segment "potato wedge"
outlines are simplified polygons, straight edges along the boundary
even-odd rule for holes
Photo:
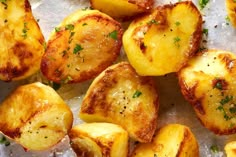
[[[31,84],[18,87],[12,94],[11,94],[4,100],[0,106],[0,131],[20,144],[25,148],[31,150],[42,150],[47,149],[53,146],[59,142],[66,135],[68,131],[72,126],[73,118],[72,113],[69,108],[56,92],[50,87],[39,83],[33,83]]]
[[[121,127],[117,125],[109,123],[86,123],[88,124],[84,124],[78,125],[72,128],[69,134],[70,139],[71,141],[71,145],[73,149],[76,153],[78,157],[127,157],[128,151],[128,133]]]
[[[184,96],[190,103],[193,107],[198,117],[204,126],[210,130],[217,134],[231,134],[236,133],[236,104],[235,106],[236,98],[236,65],[234,64],[236,60],[236,56],[232,53],[220,50],[209,50],[199,54],[195,57],[191,59],[188,63],[178,74],[181,90]]]
[[[10,1],[12,0],[1,1],[0,8],[0,28],[1,32],[0,41],[0,80],[7,81],[12,81],[17,80],[24,79],[38,71],[40,68],[40,64],[42,56],[44,52],[44,38],[40,29],[37,23],[32,14],[30,3],[26,0]]]
[[[177,124],[170,124],[163,127],[158,131],[154,137],[152,142],[150,143],[142,143],[138,144],[131,156],[132,157],[184,157],[199,157],[199,149],[197,141],[193,134],[189,128],[183,125]]]
[[[42,59],[41,66],[41,72],[45,75],[47,79],[59,83],[72,83],[81,82],[93,78],[110,65],[115,61],[118,56],[120,52],[121,44],[122,29],[120,24],[108,16],[98,11],[94,10],[80,10],[66,17],[59,26],[55,30],[52,34],[47,44],[47,48],[45,53]]]
[[[231,141],[233,142],[230,142],[226,144],[224,150],[225,148],[225,150],[227,157],[235,157],[236,155],[236,141]]]
[[[108,68],[99,75],[93,82],[89,88],[83,100],[79,114],[79,117],[83,120],[87,122],[111,122],[117,124],[121,126],[126,130],[127,130],[131,138],[141,142],[150,142],[152,138],[156,128],[157,124],[157,114],[159,105],[158,98],[153,79],[150,77],[142,77],[138,75],[128,62],[122,62]]]
[[[125,51],[129,60],[131,64],[136,70],[138,74],[151,76],[162,75],[173,72],[177,72],[180,68],[184,66],[189,58],[198,50],[201,41],[202,33],[202,18],[200,13],[194,4],[190,1],[186,1],[182,2],[179,2],[175,4],[170,4],[158,7],[149,15],[138,18],[133,21],[125,32],[123,38],[123,43]],[[166,63],[172,63],[167,65]]]
[[[90,0],[90,1],[92,8],[99,10],[109,15],[114,18],[119,19],[126,19],[134,16],[138,14],[150,11],[152,9],[154,2],[154,0],[111,0]]]
[[[236,28],[236,1],[234,0],[225,0],[226,5],[226,9],[228,16],[230,20],[230,22],[232,25],[233,26]]]

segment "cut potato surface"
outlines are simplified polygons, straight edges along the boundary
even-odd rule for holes
[[[121,25],[117,22],[108,16],[98,11],[94,10],[80,10],[66,17],[59,26],[55,28],[55,30],[52,34],[47,44],[47,48],[45,53],[42,59],[41,66],[41,70],[44,75],[50,80],[59,83],[70,83],[81,82],[93,78],[110,65],[114,62],[120,53],[122,32]]]
[[[225,0],[227,13],[231,24],[235,27],[236,27],[236,1],[234,0]]]
[[[190,1],[186,1],[184,2],[180,2],[175,4],[171,4],[158,7],[149,15],[144,16],[136,19],[131,23],[129,27],[125,32],[123,38],[123,43],[125,51],[131,64],[136,70],[138,74],[143,75],[152,75],[150,76],[162,75],[173,72],[177,72],[180,68],[184,66],[188,60],[198,49],[201,41],[202,33],[202,18],[200,13],[194,4]]]
[[[236,56],[232,53],[220,50],[210,50],[199,54],[190,60],[186,66],[178,73],[179,81],[183,95],[190,103],[193,107],[198,117],[201,121],[204,126],[212,131],[217,134],[229,134],[236,133],[236,104],[235,106],[236,98],[236,64],[235,66]]]
[[[130,17],[132,17],[138,14],[150,11],[151,10],[153,6],[154,0],[90,0],[90,1],[92,8],[99,10],[117,19],[126,19]]]
[[[197,141],[189,128],[183,125],[175,124],[170,124],[161,128],[156,134],[151,143],[142,143],[138,144],[133,153],[131,156],[134,157],[199,157],[199,149]]]
[[[108,68],[99,75],[94,81],[91,85],[86,94],[82,103],[80,112],[79,117],[83,120],[87,122],[111,122],[122,126],[126,130],[127,130],[130,136],[134,139],[141,142],[150,142],[155,131],[157,124],[157,114],[159,105],[158,98],[153,79],[150,77],[142,77],[138,75],[128,62],[122,62]]]
[[[38,25],[32,14],[31,7],[28,0],[7,0],[1,1],[0,8],[0,53],[0,80],[7,81],[11,81],[23,79],[37,72],[40,68],[40,64],[42,56],[44,52],[44,38]]]
[[[72,113],[69,108],[56,92],[50,87],[39,83],[34,83],[32,84],[26,85],[18,87],[15,91],[4,100],[0,106],[0,131],[20,144],[25,148],[31,150],[44,150],[49,148],[53,146],[59,142],[66,135],[68,131],[72,126],[73,118]]]
[[[78,157],[127,157],[128,151],[128,133],[121,127],[117,125],[109,123],[88,123],[86,124],[81,124],[74,127],[72,129],[69,134],[70,139],[71,141],[71,145],[73,149],[76,153]]]
[[[224,149],[225,149],[225,150],[227,157],[235,157],[236,155],[236,141],[232,141],[232,142],[227,143]]]

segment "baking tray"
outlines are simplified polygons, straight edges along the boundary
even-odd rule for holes
[[[160,108],[158,122],[158,127],[171,123],[177,123],[187,125],[195,135],[198,141],[200,148],[200,157],[221,157],[225,156],[224,151],[224,145],[228,142],[236,139],[236,135],[224,136],[219,136],[215,135],[201,125],[194,112],[192,107],[186,102],[181,94],[175,74],[170,74],[160,77],[154,77],[157,83],[160,96]],[[230,51],[236,54],[236,31],[229,23],[226,19],[225,0],[211,0],[203,10],[201,10],[204,21],[205,21],[203,27],[208,29],[208,36],[203,40],[207,40],[203,43],[210,49],[220,49]],[[61,21],[64,18],[71,13],[78,9],[84,8],[89,6],[89,0],[30,0],[33,13],[35,18],[39,20],[39,24],[46,40],[48,39],[50,33]],[[19,145],[11,141],[10,145],[6,147],[5,145],[0,145],[0,157],[56,157],[74,157],[76,156],[70,146],[68,137],[65,137],[62,141],[52,148],[45,151],[26,151]],[[74,125],[82,122],[77,116],[82,99],[91,82],[92,81],[86,81],[88,82],[70,85],[64,85],[57,91],[70,107],[74,114]],[[0,101],[4,100],[7,95],[19,85],[25,84],[37,81],[42,81],[39,73],[26,80],[8,83],[0,81]],[[160,2],[158,0],[155,2],[155,6],[159,5],[177,2],[179,0],[163,0]],[[216,154],[211,151],[211,146],[218,146],[219,150]],[[198,7],[198,0],[193,1]]]

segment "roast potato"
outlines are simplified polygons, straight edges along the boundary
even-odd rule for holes
[[[150,14],[138,18],[133,21],[125,32],[123,38],[123,43],[125,51],[129,60],[131,64],[140,75],[152,75],[150,76],[162,75],[173,72],[177,72],[180,68],[184,66],[188,60],[198,49],[201,41],[202,33],[202,19],[201,15],[199,11],[194,4],[190,1],[185,1],[183,2],[179,2],[174,4],[170,4],[158,7]],[[166,63],[171,63],[167,65]]]
[[[40,29],[37,23],[32,14],[30,3],[26,0],[7,0],[1,1],[0,8],[0,28],[1,32],[0,41],[0,80],[7,81],[11,81],[23,79],[37,72],[40,68],[40,64],[42,56],[44,52],[44,38]]]
[[[73,127],[70,132],[69,135],[71,141],[71,145],[73,149],[76,153],[78,157],[127,157],[128,151],[128,133],[121,127],[117,125],[109,123],[84,123],[86,124],[81,124]]]
[[[236,141],[231,141],[233,142],[230,142],[226,144],[224,150],[225,148],[225,150],[227,157],[235,157],[236,155]]]
[[[200,53],[190,60],[186,66],[178,73],[179,81],[182,93],[186,99],[193,107],[198,117],[204,126],[210,130],[217,134],[232,134],[236,132],[236,107],[235,103],[236,93],[236,68],[235,63],[236,57],[233,53],[221,50],[211,50]]]
[[[199,151],[198,142],[189,128],[183,125],[177,124],[170,124],[161,128],[156,134],[151,143],[142,143],[138,144],[131,156],[132,157],[199,157]]]
[[[41,64],[41,70],[44,75],[48,79],[54,82],[59,83],[72,83],[81,82],[93,78],[110,65],[115,61],[118,56],[120,52],[121,44],[121,37],[123,33],[120,23],[117,22],[110,17],[96,10],[78,10],[63,20],[59,26],[55,28],[55,30],[49,38],[45,54],[43,56]]]
[[[90,1],[92,8],[99,10],[117,19],[126,19],[134,16],[141,13],[147,12],[151,10],[153,6],[154,0],[90,0]]]
[[[156,128],[157,124],[157,115],[159,104],[158,97],[152,77],[143,77],[138,75],[129,63],[125,62],[121,62],[108,68],[99,75],[93,82],[89,88],[83,100],[79,114],[79,117],[83,120],[87,122],[111,122],[122,126],[129,133],[130,137],[140,142],[150,142],[152,138]]]
[[[39,83],[33,83],[26,85],[20,86],[3,101],[0,106],[0,132],[1,132],[10,138],[14,140],[25,148],[29,150],[42,150],[47,149],[53,146],[59,142],[67,133],[70,128],[71,130],[73,120],[72,113],[69,108],[56,92],[50,87]]]
[[[232,24],[232,26],[236,27],[236,1],[234,0],[225,0],[227,13],[231,24]]]

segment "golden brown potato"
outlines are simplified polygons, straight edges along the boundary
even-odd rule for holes
[[[227,143],[224,149],[225,149],[225,150],[227,157],[235,157],[236,155],[236,141],[232,141],[232,142]]]
[[[0,106],[0,131],[20,144],[25,148],[31,150],[43,150],[53,146],[59,142],[66,135],[68,131],[72,126],[73,119],[72,114],[69,108],[56,92],[50,87],[39,83],[35,83],[31,84],[18,87],[17,89],[4,100]]]
[[[154,0],[90,0],[90,1],[92,8],[99,10],[117,19],[126,19],[134,16],[141,13],[147,12],[151,10],[153,6]]]
[[[199,157],[199,150],[197,141],[189,128],[183,125],[175,124],[170,124],[163,127],[158,131],[154,137],[152,142],[150,143],[142,143],[138,144],[131,156],[132,157]]]
[[[127,157],[128,151],[128,133],[121,127],[117,125],[109,123],[86,123],[88,124],[83,124],[73,127],[69,134],[70,139],[71,141],[71,145],[73,149],[76,153],[78,157]]]
[[[225,1],[226,5],[226,8],[228,16],[230,20],[230,22],[235,28],[236,26],[236,1],[234,0],[227,0]]]
[[[86,94],[82,103],[80,112],[79,117],[83,120],[87,122],[111,122],[122,126],[126,130],[127,130],[130,136],[134,139],[141,142],[150,142],[155,131],[157,124],[157,115],[159,104],[158,97],[152,77],[142,77],[138,75],[128,62],[122,62],[108,68],[99,75],[94,81],[91,85]]]
[[[170,4],[158,7],[149,15],[144,16],[136,19],[131,23],[129,27],[125,32],[123,38],[123,43],[125,51],[131,64],[136,70],[138,74],[143,75],[162,75],[173,72],[177,72],[180,68],[184,66],[189,58],[198,50],[200,43],[202,35],[202,18],[200,13],[194,4],[190,1],[185,1],[174,4]]]
[[[1,32],[0,41],[0,80],[7,81],[11,81],[23,79],[33,74],[39,70],[40,66],[41,58],[44,52],[44,38],[38,25],[32,14],[31,7],[28,0],[7,0],[1,1],[0,8],[0,28]]]
[[[44,75],[50,80],[59,83],[72,83],[79,82],[94,78],[96,76],[102,71],[114,62],[120,53],[122,32],[121,25],[117,22],[108,16],[98,11],[94,10],[80,10],[66,17],[59,26],[55,28],[55,30],[52,34],[47,44],[47,48],[45,53],[42,59],[41,66],[41,70]]]
[[[236,68],[235,64],[236,56],[232,53],[220,50],[210,50],[199,54],[190,60],[188,63],[178,74],[181,90],[184,96],[190,103],[193,107],[198,117],[201,121],[204,126],[212,131],[217,134],[231,134],[236,132],[236,107],[235,103],[236,99]]]

